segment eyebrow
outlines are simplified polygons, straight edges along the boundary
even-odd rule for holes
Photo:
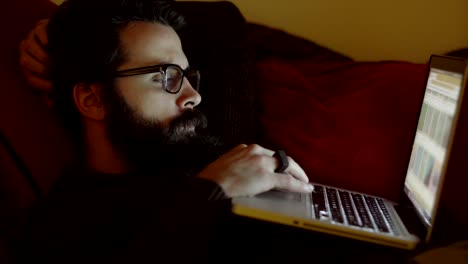
[[[160,61],[159,64],[159,65],[169,64],[173,64],[177,65],[183,69],[185,70],[190,68],[190,64],[188,63],[187,67],[183,68],[185,67],[183,67],[179,64],[177,64],[173,62],[164,61]],[[151,64],[153,65],[149,65],[149,66],[158,65],[158,64]]]
[[[182,69],[186,70],[191,68],[190,64],[188,63],[187,67],[183,67],[179,64],[178,64],[171,62],[167,61],[163,60],[165,61],[152,61],[154,62],[144,64],[141,66],[130,67],[130,69],[137,68],[149,67],[153,66],[158,65],[172,64],[180,66]],[[120,71],[122,70],[117,70]]]

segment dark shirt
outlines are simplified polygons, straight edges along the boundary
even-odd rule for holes
[[[158,175],[116,175],[89,173],[73,173],[62,180],[45,200],[39,203],[33,211],[29,227],[25,237],[21,257],[24,263],[162,263],[186,263],[213,262],[219,252],[217,248],[222,242],[223,237],[220,227],[229,215],[231,204],[220,187],[213,182],[193,177],[177,177]]]
[[[406,256],[397,251],[349,241],[336,239],[330,236],[310,233],[291,228],[235,217],[230,213],[231,203],[219,186],[213,182],[193,177],[143,175],[139,174],[115,175],[88,173],[74,173],[64,177],[49,196],[37,206],[32,214],[29,230],[22,246],[21,259],[22,263],[106,263],[117,264],[130,263],[134,264],[151,263],[290,263],[307,261],[333,263],[403,263]]]

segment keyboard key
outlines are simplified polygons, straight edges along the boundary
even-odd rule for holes
[[[357,211],[362,222],[362,226],[368,228],[374,228],[370,217],[365,206],[362,196],[359,194],[353,194],[351,195],[355,205]]]
[[[374,198],[368,196],[364,196],[365,201],[373,218],[378,230],[381,232],[389,233],[389,230],[387,226],[383,216],[380,211],[376,201]]]
[[[356,215],[353,208],[352,202],[350,198],[349,193],[344,191],[339,191],[339,196],[341,200],[342,205],[347,219],[349,224],[352,225],[356,226],[360,226]]]
[[[330,188],[326,188],[326,191],[329,205],[332,216],[332,220],[336,222],[343,223],[344,223],[344,221],[343,216],[341,212],[341,207],[338,200],[337,191],[334,189]]]
[[[322,193],[324,192],[323,189],[325,187],[318,185],[314,185],[314,192],[318,193]]]
[[[314,190],[311,194],[312,198],[313,207],[316,219],[320,219],[324,217],[326,216],[323,214],[328,214],[328,211],[326,207],[325,199],[323,191],[323,187],[315,185]]]
[[[391,229],[395,235],[399,235],[399,233],[396,228],[395,224],[390,215],[382,199],[378,198],[377,197],[377,202],[382,211],[385,218],[389,224],[389,225]]]

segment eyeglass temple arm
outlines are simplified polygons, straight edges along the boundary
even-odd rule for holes
[[[116,73],[116,77],[125,77],[130,76],[143,74],[161,71],[163,70],[163,67],[159,66],[145,66],[147,67],[142,67],[133,69],[118,71]]]

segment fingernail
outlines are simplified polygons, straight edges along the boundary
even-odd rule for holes
[[[307,186],[307,190],[311,192],[314,190],[314,186],[310,184]]]

